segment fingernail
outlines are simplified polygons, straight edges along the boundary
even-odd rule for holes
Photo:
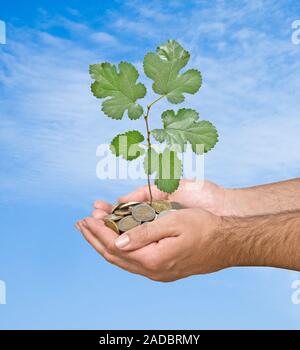
[[[129,236],[126,234],[121,235],[120,237],[115,240],[115,244],[117,248],[124,248],[130,241]]]

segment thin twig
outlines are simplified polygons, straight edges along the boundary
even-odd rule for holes
[[[151,155],[150,151],[151,149],[151,133],[148,122],[149,114],[151,107],[157,102],[164,97],[164,96],[165,95],[161,96],[157,99],[151,103],[147,106],[147,111],[145,115],[144,114],[145,125],[146,123],[147,140],[148,154]],[[147,171],[147,178],[150,201],[150,204],[152,204],[153,199],[151,187],[150,176],[149,171]]]

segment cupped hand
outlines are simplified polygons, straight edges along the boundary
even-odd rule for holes
[[[213,272],[229,266],[228,252],[224,249],[223,240],[219,230],[221,218],[206,211],[198,208],[178,210],[151,222],[143,224],[119,236],[113,231],[105,226],[102,219],[111,208],[109,204],[101,201],[101,208],[97,210],[98,215],[97,219],[90,217],[78,222],[77,227],[82,233],[88,242],[109,262],[131,272],[143,275],[157,281],[173,281],[191,275]]]
[[[178,188],[174,193],[170,194],[160,191],[155,185],[151,185],[151,189],[153,200],[167,200],[181,203],[186,208],[201,208],[216,215],[227,215],[230,211],[228,200],[226,203],[226,196],[229,190],[222,187],[212,182],[205,180],[206,181],[190,180],[181,180]],[[142,202],[150,200],[148,186],[143,186],[130,193],[119,198],[117,202],[123,202],[138,201]],[[108,212],[110,212],[112,205],[106,203],[100,200],[96,200],[94,204],[95,210],[92,215],[96,218],[98,218],[103,208]]]
[[[172,201],[180,202],[185,208],[201,208],[217,215],[224,215],[225,210],[224,205],[226,190],[222,187],[210,181],[190,180],[181,180],[178,188],[173,194],[169,194],[159,191],[154,184],[151,188],[154,200],[166,199]],[[119,198],[119,202],[138,201],[149,201],[149,195],[148,186],[143,186],[134,191],[133,192]]]

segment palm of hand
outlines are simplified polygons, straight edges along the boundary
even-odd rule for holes
[[[199,251],[209,252],[214,246],[210,244],[215,241],[215,227],[218,222],[218,215],[223,215],[225,190],[217,185],[207,181],[194,181],[182,180],[179,187],[175,193],[169,195],[160,191],[153,185],[152,192],[154,200],[160,200],[164,199],[179,202],[187,208],[192,209],[181,210],[161,218],[157,230],[155,230],[156,220],[147,226],[138,226],[135,236],[139,246],[129,248],[129,251],[120,250],[116,247],[114,241],[119,237],[116,233],[106,227],[102,219],[111,211],[112,205],[103,201],[96,201],[94,205],[96,209],[93,213],[93,218],[89,218],[77,223],[77,227],[100,254],[104,256],[108,261],[122,268],[135,273],[141,274],[153,279],[163,281],[169,281],[184,277],[190,274],[212,272],[224,267],[215,263],[214,258],[209,264],[207,255],[201,255]],[[149,201],[149,193],[146,185],[125,196],[119,198],[119,202],[140,201]],[[200,262],[200,255],[205,260]],[[127,235],[133,233],[129,231]],[[201,235],[198,234],[201,229]]]
[[[179,188],[174,193],[170,194],[164,193],[160,191],[154,186],[152,186],[153,200],[160,200],[164,199],[178,202],[187,208],[201,208],[210,212],[216,215],[222,215],[224,208],[224,203],[225,189],[209,181],[203,181],[181,180]],[[149,200],[148,186],[144,186],[125,196],[119,198],[119,202],[138,201],[145,201]]]

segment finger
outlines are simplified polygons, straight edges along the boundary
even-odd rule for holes
[[[84,224],[81,227],[82,232],[89,243],[109,262],[119,267],[132,273],[138,274],[157,281],[159,276],[158,272],[161,265],[167,259],[168,255],[168,249],[166,249],[161,245],[158,244],[170,239],[169,237],[163,240],[158,243],[152,243],[135,251],[129,252],[120,252],[120,255],[108,252],[102,244],[98,240],[90,230]],[[174,249],[171,250],[177,251],[178,244],[173,241]],[[171,245],[168,243],[167,248]]]
[[[85,227],[82,223],[83,222],[78,222],[78,226],[85,239],[93,246],[96,251],[102,255],[104,259],[108,261],[110,263],[130,272],[138,274],[145,274],[146,272],[139,266],[129,261],[114,255],[106,251],[105,248],[97,238],[92,234],[90,230]]]
[[[112,204],[106,202],[101,200],[96,200],[93,205],[95,209],[99,209],[103,210],[107,212],[111,212],[112,206]]]
[[[108,262],[117,266],[122,269],[130,272],[136,274],[142,275],[146,275],[147,273],[148,272],[144,270],[143,267],[125,259],[119,257],[113,254],[107,253],[104,256],[104,257]]]
[[[150,200],[150,196],[148,186],[143,186],[132,192],[126,195],[119,198],[118,201],[120,202],[139,201],[141,202]],[[160,191],[156,186],[152,185],[151,188],[152,195],[154,199],[159,200],[165,199],[167,198],[167,194],[163,192]]]
[[[83,219],[82,221],[82,225],[86,228],[98,239],[105,248],[107,251],[112,252],[116,250],[114,243],[115,239],[120,236],[115,232],[106,226],[105,225],[103,221],[90,217]]]
[[[115,242],[116,238],[120,236],[112,230],[104,225],[103,221],[98,221],[92,218],[86,218],[81,222],[84,228],[91,232],[89,233],[95,237],[108,253],[117,256],[127,262],[133,264],[139,268],[138,273],[145,275],[146,274],[145,269],[146,271],[147,261],[155,256],[157,243],[148,244],[148,245],[140,249],[132,251],[124,251],[116,247]],[[93,240],[96,244],[91,243],[101,253],[101,245],[98,249],[98,242]]]
[[[75,224],[76,229],[80,231],[79,221],[78,220]]]
[[[81,225],[87,230],[89,231],[91,235],[95,237],[103,246],[106,250],[112,254],[116,252],[118,256],[122,256],[116,247],[114,243],[115,239],[120,236],[115,232],[106,226],[105,225],[103,221],[100,221],[89,217],[81,221]],[[130,259],[130,257],[126,256],[127,259]]]
[[[97,209],[92,212],[92,217],[99,220],[103,219],[108,213],[105,211],[101,209]]]
[[[157,220],[151,222],[145,223],[130,230],[120,236],[115,240],[115,244],[117,248],[121,250],[128,251],[135,250],[146,246],[153,242],[157,242],[162,239],[168,237],[173,237],[178,235],[177,227],[178,225],[178,221],[176,218],[176,213],[172,214],[169,214]]]
[[[94,247],[96,251],[102,255],[104,254],[105,250],[105,249],[102,243],[83,225],[82,221],[78,221],[77,223],[79,231],[80,231],[85,239]]]

